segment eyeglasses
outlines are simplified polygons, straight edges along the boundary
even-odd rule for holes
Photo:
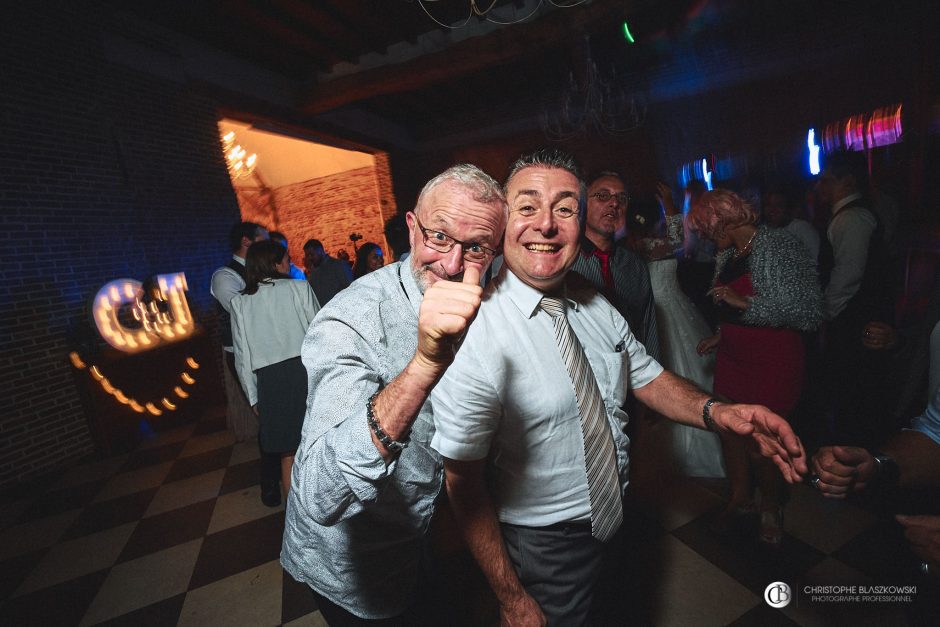
[[[626,205],[630,197],[624,192],[613,194],[607,191],[603,190],[591,194],[591,197],[598,199],[600,202],[605,203],[615,197],[619,204]]]
[[[496,255],[496,251],[492,249],[475,242],[465,242],[452,237],[440,231],[425,228],[415,215],[416,222],[419,229],[423,233],[424,244],[437,252],[446,253],[451,251],[456,244],[462,245],[463,260],[474,262],[484,262],[488,257],[492,257]]]

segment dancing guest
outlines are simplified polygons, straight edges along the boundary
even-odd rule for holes
[[[384,266],[384,258],[382,249],[376,244],[372,242],[367,242],[360,247],[357,252],[355,264],[353,268],[353,275],[357,279]]]
[[[236,369],[249,401],[259,418],[259,440],[263,452],[279,454],[281,459],[281,479],[285,494],[289,493],[291,472],[295,452],[299,444],[307,400],[307,375],[300,358],[300,351],[307,328],[320,307],[315,295],[307,282],[294,280],[288,275],[289,265],[286,248],[271,239],[254,243],[247,251],[245,287],[240,294],[232,299],[232,327],[235,353]]]
[[[630,230],[638,236],[634,241],[638,251],[647,261],[655,305],[660,347],[660,362],[666,369],[694,382],[703,390],[710,391],[713,387],[714,356],[699,354],[696,349],[697,341],[710,333],[709,325],[680,287],[677,277],[678,261],[675,254],[683,248],[683,217],[674,203],[671,190],[664,182],[657,185],[658,210],[666,220],[651,220],[652,216],[635,215],[636,228]],[[719,437],[714,433],[670,421],[662,421],[653,428],[662,432],[664,441],[668,438],[674,467],[687,476],[724,477],[723,457]],[[665,221],[665,236],[657,231]]]
[[[750,205],[734,192],[718,189],[705,193],[689,214],[692,227],[716,244],[719,250],[712,289],[708,291],[719,310],[720,324],[718,333],[701,341],[697,347],[701,354],[717,349],[714,383],[715,394],[738,402],[764,405],[781,416],[788,417],[799,399],[803,384],[805,351],[801,333],[818,327],[822,319],[822,296],[814,266],[801,243],[786,231],[756,225],[757,215]],[[771,545],[779,545],[783,536],[783,506],[786,488],[771,465],[755,458],[753,464],[760,493],[760,540]],[[748,453],[742,440],[721,434],[726,468],[731,484],[730,503],[719,521],[728,523],[734,515],[754,510]]]

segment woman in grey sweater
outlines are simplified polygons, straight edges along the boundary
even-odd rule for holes
[[[711,295],[718,308],[721,323],[718,332],[700,343],[698,349],[702,354],[717,349],[714,382],[714,393],[737,402],[762,404],[784,417],[789,417],[801,394],[804,374],[804,345],[801,332],[817,329],[822,319],[822,296],[815,267],[799,242],[787,231],[756,226],[757,215],[747,202],[733,192],[717,189],[706,193],[688,214],[693,228],[716,243],[719,250]],[[775,470],[758,460],[752,463],[760,492],[760,540],[778,546],[783,536],[783,504],[785,487]],[[733,437],[723,437],[722,444],[728,476],[731,483],[731,495],[725,518],[754,509],[751,479],[751,466],[743,442]]]

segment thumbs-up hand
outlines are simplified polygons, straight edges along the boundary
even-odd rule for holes
[[[814,482],[817,488],[826,496],[837,498],[844,498],[848,492],[862,490],[873,476],[875,471],[875,463],[871,454],[863,448],[846,446],[827,446],[819,449],[812,459],[812,469],[815,475],[819,477],[819,481]]]
[[[480,267],[466,264],[461,282],[438,280],[427,289],[419,311],[418,330],[418,348],[414,358],[422,367],[439,377],[453,360],[460,342],[473,319],[480,305],[483,291],[480,285]]]

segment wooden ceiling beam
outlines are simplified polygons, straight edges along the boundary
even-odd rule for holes
[[[389,44],[401,39],[388,29],[389,28],[373,15],[372,9],[356,5],[348,0],[337,0],[325,3],[319,8],[350,29],[360,33],[372,44],[368,47],[373,52],[386,53]]]
[[[273,36],[280,43],[302,52],[310,58],[313,69],[328,71],[339,58],[336,51],[325,46],[256,8],[247,0],[233,0],[229,5],[234,13],[247,22]]]
[[[606,23],[613,19],[622,19],[629,5],[621,2],[595,2],[588,5],[567,9],[558,9],[531,23],[524,23],[501,29],[488,35],[467,39],[437,53],[424,55],[410,61],[378,67],[320,83],[308,91],[301,104],[302,111],[313,114],[320,113],[348,104],[380,95],[400,93],[415,90],[504,63],[518,57],[535,55],[548,48],[572,41],[581,33],[590,32],[596,25]]]
[[[328,47],[333,49],[345,60],[353,63],[357,62],[362,51],[368,51],[372,50],[372,45],[361,36],[355,28],[350,28],[310,4],[297,0],[274,0],[273,5],[302,24],[304,29],[316,34],[324,40]]]

